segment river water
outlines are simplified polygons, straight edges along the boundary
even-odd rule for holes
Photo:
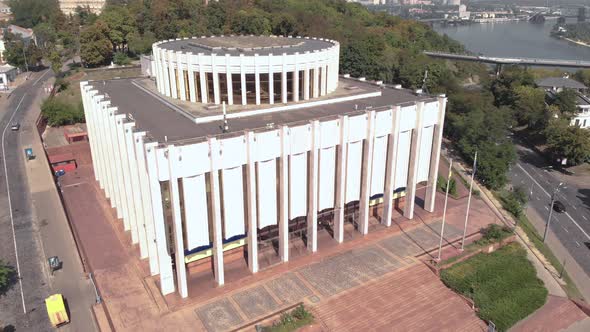
[[[554,59],[575,60],[583,60],[590,61],[590,47],[580,46],[570,42],[551,37],[550,32],[556,20],[549,20],[542,24],[535,24],[520,21],[512,22],[492,23],[451,26],[434,25],[434,29],[441,34],[445,34],[463,44],[468,50],[485,56],[508,57],[520,57]]]

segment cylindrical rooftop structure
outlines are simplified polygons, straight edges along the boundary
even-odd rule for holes
[[[208,104],[249,105],[283,104],[319,98],[335,90],[338,84],[339,58],[339,43],[328,39],[300,37],[263,36],[233,36],[196,37],[156,42],[153,46],[154,65],[153,70],[159,93],[183,101]]]

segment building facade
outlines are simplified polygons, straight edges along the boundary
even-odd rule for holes
[[[385,87],[379,82],[368,83],[363,79],[346,79],[347,87],[328,95],[328,91],[338,85],[336,67],[329,67],[333,58],[319,54],[318,59],[304,58],[305,62],[288,62],[309,69],[328,65],[324,100],[308,101],[287,98],[293,107],[262,108],[243,115],[238,115],[240,130],[214,135],[200,135],[217,124],[209,123],[194,126],[195,137],[174,142],[157,139],[150,132],[150,119],[141,121],[145,107],[132,114],[117,105],[115,93],[120,90],[119,86],[108,91],[106,82],[81,82],[81,88],[96,179],[140,250],[141,257],[149,260],[151,275],[159,275],[161,291],[164,295],[177,291],[181,297],[188,297],[189,266],[202,259],[212,260],[212,274],[217,285],[224,285],[224,261],[228,252],[237,248],[245,248],[250,273],[259,272],[258,252],[262,233],[277,232],[279,261],[288,262],[290,258],[289,243],[302,232],[309,252],[318,251],[318,233],[325,227],[319,222],[320,213],[333,230],[332,240],[338,243],[344,242],[344,230],[350,222],[345,211],[353,209],[358,217],[354,220],[361,234],[368,235],[371,206],[375,201],[383,201],[383,224],[390,227],[395,201],[405,195],[404,217],[413,218],[417,183],[425,183],[424,209],[433,211],[446,98],[418,95],[392,87]],[[165,80],[156,78],[157,90],[169,104],[179,97]],[[257,117],[286,117],[286,121],[260,127],[255,125]],[[162,51],[162,42],[154,45],[155,63],[160,56],[177,61],[175,56]],[[202,78],[201,61],[185,70],[189,77]],[[255,82],[260,82],[260,76],[266,73],[262,67],[252,67]],[[226,72],[210,69],[213,74],[208,84],[221,81],[217,76]],[[262,86],[246,92],[255,95],[254,101],[258,103]],[[185,103],[198,90],[189,83]],[[281,65],[277,70],[284,79],[290,67]],[[223,93],[208,95],[207,100],[221,101]],[[371,93],[350,95],[361,88],[370,89]],[[310,98],[323,94],[320,89],[310,90]],[[190,75],[191,68],[199,71],[199,75]],[[205,61],[215,61],[215,57],[207,56]],[[163,70],[161,66],[154,64],[157,72]],[[175,76],[170,81],[183,82]],[[246,55],[234,57],[245,60]],[[127,95],[118,99],[123,103]],[[227,67],[234,62],[225,61]]]
[[[71,15],[76,14],[76,9],[79,7],[86,9],[95,14],[100,14],[107,0],[59,0],[60,9],[61,9],[63,13],[67,15]]]

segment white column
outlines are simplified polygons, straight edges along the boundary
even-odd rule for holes
[[[138,207],[141,206],[141,200],[135,180],[137,176],[137,170],[134,166],[135,157],[133,148],[132,133],[136,123],[131,122],[122,124],[122,133],[121,142],[125,153],[121,159],[123,162],[127,195],[128,208],[131,227],[132,243],[135,244],[140,244],[140,255],[143,259],[146,257],[145,248],[145,241],[142,245],[139,241],[145,240],[145,236],[142,240],[140,233],[144,230],[140,228],[140,219],[138,216]]]
[[[320,132],[319,121],[315,120],[311,122],[312,136],[312,145],[310,153],[309,174],[308,208],[307,221],[307,248],[312,252],[317,252],[317,220],[318,198],[319,153],[320,141]]]
[[[201,102],[205,104],[209,103],[208,89],[207,78],[204,68],[201,61],[202,61],[203,56],[202,52],[198,54],[199,64],[199,75],[200,83],[201,97]]]
[[[148,218],[144,215],[143,202],[144,198],[139,178],[139,169],[137,155],[135,147],[134,132],[133,132],[135,124],[133,123],[125,133],[128,154],[129,156],[129,164],[133,194],[135,217],[137,228],[140,253],[140,259],[146,259],[149,255],[147,244],[145,221]]]
[[[240,71],[241,87],[241,91],[242,105],[247,105],[247,92],[246,77],[244,65],[244,54],[240,54]]]
[[[433,212],[435,207],[436,186],[438,175],[438,170],[440,158],[440,154],[444,124],[446,105],[447,98],[443,95],[438,97],[438,105],[439,107],[438,120],[434,127],[433,140],[432,153],[430,161],[429,175],[425,197],[424,209],[429,212]]]
[[[117,216],[118,220],[122,218],[125,224],[124,230],[129,230],[129,226],[124,217],[123,213],[121,196],[124,191],[123,182],[119,163],[110,162],[113,187],[113,194]],[[118,108],[108,108],[108,117],[106,120],[108,128],[108,132],[109,142],[108,147],[111,161],[120,159],[120,154],[118,151],[118,144],[116,138],[116,131],[115,123],[116,125],[115,114]]]
[[[395,167],[399,142],[399,125],[401,114],[401,108],[398,106],[394,106],[392,112],[392,129],[389,136],[386,171],[384,201],[383,218],[382,223],[389,227],[391,224],[393,205],[393,196],[395,173]]]
[[[213,235],[213,259],[215,280],[218,286],[222,286],[224,283],[224,268],[223,251],[222,234],[221,211],[221,206],[220,187],[219,176],[220,160],[219,143],[216,138],[209,138],[211,170],[209,174],[210,180],[211,206],[212,229]]]
[[[269,77],[268,81],[269,101],[270,104],[274,104],[274,82],[273,59],[273,55],[272,53],[268,55],[268,73],[269,71],[268,77]]]
[[[289,168],[288,161],[290,141],[289,136],[289,128],[285,126],[280,127],[281,151],[281,156],[279,162],[279,255],[282,262],[287,262],[289,259],[289,239],[288,241],[289,233],[288,229],[289,223],[288,207],[289,205],[289,189],[288,184],[289,174],[288,172]]]
[[[159,49],[159,55],[161,67],[161,72],[163,84],[162,89],[163,87],[163,91],[166,96],[171,97],[171,88],[169,72],[170,68],[170,63],[168,60],[167,53],[164,49]]]
[[[146,136],[146,132],[134,132],[135,146],[135,150],[137,159],[138,177],[141,190],[142,202],[143,220],[149,260],[150,272],[152,276],[159,274],[158,257],[154,224],[151,196],[149,185],[149,180],[146,165],[144,138]]]
[[[176,57],[173,56],[174,52],[172,51],[167,51],[168,56],[168,60],[169,76],[170,81],[171,97],[174,98],[178,98],[178,94],[176,82],[176,61],[172,60]]]
[[[343,243],[344,231],[344,215],[346,190],[345,192],[346,184],[346,173],[348,156],[348,135],[349,131],[348,126],[348,116],[344,115],[339,117],[340,135],[340,141],[337,150],[336,181],[336,199],[334,227],[334,238],[339,243]]]
[[[304,90],[304,100],[309,100],[310,96],[310,73],[309,66],[307,63],[306,66],[304,70],[304,82],[303,86]]]
[[[162,77],[160,69],[161,64],[160,62],[159,53],[159,49],[156,45],[152,47],[153,55],[153,59],[155,66],[155,71],[153,74],[156,79],[156,86],[160,94],[164,94]]]
[[[249,268],[252,273],[258,273],[258,253],[257,230],[257,211],[256,180],[255,155],[255,149],[254,132],[245,132],[247,153],[246,178],[247,204],[248,216],[247,214],[248,233],[248,262]]]
[[[319,97],[319,67],[320,69],[318,62],[314,63],[313,74],[313,80],[312,93],[312,97],[315,98]]]
[[[155,230],[155,235],[158,254],[158,262],[160,278],[160,285],[162,294],[166,295],[175,291],[174,280],[172,269],[172,264],[170,255],[168,251],[168,245],[166,237],[166,223],[163,210],[160,183],[158,179],[158,173],[155,149],[159,143],[149,143],[145,145],[145,152],[147,165],[150,193],[152,204],[152,212]]]
[[[420,153],[420,143],[422,134],[423,110],[424,102],[417,102],[416,119],[415,127],[412,131],[412,140],[410,150],[410,156],[405,200],[404,213],[404,218],[413,219],[414,209],[414,202],[416,194],[416,185],[418,170],[418,164]]]
[[[260,105],[261,101],[260,92],[260,82],[259,63],[259,58],[258,54],[255,54],[255,80],[255,85],[256,101],[256,105]]]
[[[359,223],[358,228],[360,233],[364,235],[368,234],[370,209],[369,205],[370,195],[370,189],[373,155],[373,146],[375,127],[374,123],[375,119],[375,111],[370,111],[366,113],[368,118],[367,125],[367,133],[364,145],[361,180],[361,192],[359,205]]]
[[[186,101],[186,89],[189,87],[185,87],[185,80],[184,71],[181,59],[182,57],[182,53],[180,52],[175,52],[175,57],[177,61],[177,68],[179,88],[180,94],[179,98],[183,101]]]
[[[286,53],[282,53],[282,63],[281,82],[281,86],[282,90],[281,93],[282,99],[282,103],[286,104],[288,101],[287,81],[286,60]]]
[[[227,90],[228,98],[227,96],[228,104],[229,105],[233,105],[233,90],[231,64],[231,58],[229,54],[225,54],[226,60],[226,76]]]
[[[110,200],[111,208],[115,207],[115,203],[112,183],[113,179],[112,170],[109,162],[111,159],[109,147],[110,137],[107,135],[110,135],[109,126],[107,121],[109,118],[109,108],[110,102],[101,101],[98,107],[98,111],[96,115],[96,118],[98,122],[97,128],[101,137],[101,141],[97,141],[100,152],[100,165],[102,177],[101,183],[103,185],[106,197]]]
[[[293,78],[293,101],[298,102],[299,100],[299,69],[300,71],[298,60],[299,56],[298,58],[299,53],[297,51],[295,54],[295,70]]]
[[[126,158],[127,156],[124,143],[123,122],[126,117],[124,114],[117,114],[115,117],[114,127],[115,153],[116,157],[119,161],[117,165],[119,177],[117,181],[121,187],[121,206],[117,208],[122,210],[123,220],[126,231],[131,231],[132,239],[133,240],[137,241],[137,237],[136,230],[132,222],[131,213],[131,206],[133,203],[130,198],[130,184],[126,162]]]
[[[216,63],[216,54],[211,54],[212,74],[214,94],[214,103],[217,104],[221,104],[220,95],[220,89],[219,78]]]
[[[192,102],[196,102],[197,100],[197,93],[195,83],[195,77],[194,73],[195,73],[193,65],[194,60],[193,57],[194,57],[193,53],[188,52],[186,56],[187,60],[187,66],[189,78],[189,93],[190,101]]]
[[[327,66],[323,65],[318,68],[321,70],[320,77],[320,86],[319,90],[320,96],[324,96],[326,93],[326,88],[325,90],[326,84],[327,70]]]
[[[167,150],[168,156],[168,165],[170,181],[169,190],[170,188],[170,197],[173,220],[174,225],[175,253],[175,267],[177,278],[177,283],[179,292],[182,298],[188,297],[187,278],[184,251],[184,245],[182,219],[182,214],[180,206],[180,197],[178,181],[179,179],[175,171],[175,164],[179,159],[179,155],[177,150],[174,145],[170,145]]]

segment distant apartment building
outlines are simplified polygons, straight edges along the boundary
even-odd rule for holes
[[[576,99],[576,103],[578,110],[577,114],[574,115],[571,120],[570,125],[574,125],[583,128],[590,128],[590,98],[585,93],[589,89],[583,84],[566,76],[564,77],[552,77],[541,79],[536,82],[537,85],[545,90],[548,98],[552,99],[555,98],[556,94],[566,89],[570,89],[576,91],[577,96]]]
[[[99,14],[104,6],[106,1],[107,0],[59,0],[60,8],[64,14],[68,15],[76,13],[76,8],[79,7],[84,8],[88,8],[92,13]]]
[[[356,2],[365,5],[376,5],[385,4],[389,1],[385,0],[347,0],[347,2]]]

